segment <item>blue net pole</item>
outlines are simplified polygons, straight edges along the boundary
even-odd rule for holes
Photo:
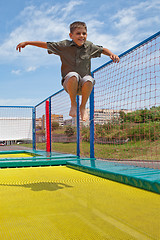
[[[94,158],[94,87],[93,89],[90,96],[90,158]]]
[[[77,156],[80,157],[80,126],[79,111],[79,98],[78,94],[76,98],[77,102]]]
[[[35,125],[36,117],[36,115],[35,106],[32,110],[32,128],[33,140],[32,144],[33,150],[36,150],[36,134],[35,129],[36,125],[35,127],[36,123]]]

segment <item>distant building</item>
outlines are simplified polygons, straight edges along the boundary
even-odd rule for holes
[[[63,119],[63,115],[53,114],[51,116],[51,122],[58,122],[59,124],[59,126],[63,126],[64,122]]]
[[[36,129],[42,129],[43,127],[41,126],[43,126],[42,122],[42,118],[36,118]]]
[[[44,115],[42,115],[42,118],[37,118],[36,121],[36,129],[39,129],[37,128],[44,130],[46,129],[46,116]],[[59,124],[59,126],[63,126],[64,124],[63,115],[53,114],[51,116],[51,123],[54,122],[58,122]]]
[[[127,110],[123,109],[119,110],[111,109],[95,109],[94,114],[94,122],[95,124],[99,124],[101,125],[106,124],[111,121],[114,120],[118,120],[120,116],[120,111],[122,111],[127,114],[127,113],[132,112],[131,110]],[[59,124],[59,126],[64,126],[69,125],[76,126],[76,118],[70,118],[65,120],[63,119],[63,115],[53,114],[51,116],[51,122],[58,122]],[[45,115],[43,115],[42,118],[37,118],[36,121],[36,129],[38,129],[45,130],[46,126],[45,117]],[[88,126],[90,121],[88,120],[85,122],[80,120],[80,124],[85,125],[83,126]],[[86,109],[89,118],[89,109]]]
[[[102,124],[107,124],[109,122],[113,120],[119,119],[120,115],[120,111],[122,111],[126,113],[126,114],[133,111],[129,110],[125,110],[121,109],[123,110],[107,109],[95,109],[94,112],[94,123],[97,124],[104,125]],[[86,110],[89,116],[89,109],[86,109]],[[88,122],[84,125],[88,125],[89,124],[89,120]]]
[[[75,117],[68,119],[64,120],[64,126],[71,125],[72,126],[76,126],[76,117]]]

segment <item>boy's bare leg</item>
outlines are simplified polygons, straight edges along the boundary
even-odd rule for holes
[[[80,106],[80,110],[81,118],[84,122],[85,121],[88,119],[88,116],[85,110],[85,107],[88,99],[91,93],[93,86],[92,82],[88,81],[87,81],[83,84],[82,89],[82,101]]]
[[[69,94],[71,102],[71,107],[70,109],[69,116],[74,117],[76,117],[77,110],[76,95],[77,95],[78,83],[77,78],[74,76],[70,78],[67,83],[67,90]]]

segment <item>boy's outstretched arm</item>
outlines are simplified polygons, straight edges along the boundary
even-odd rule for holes
[[[43,48],[47,49],[47,43],[46,42],[38,41],[24,41],[26,42],[22,42],[17,45],[16,50],[20,50],[18,51],[21,52],[21,48],[23,48],[27,46],[28,45],[30,45]]]
[[[113,53],[108,49],[107,48],[103,48],[103,52],[102,53],[110,57],[113,61],[113,62],[118,63],[120,59],[119,58],[118,56]]]

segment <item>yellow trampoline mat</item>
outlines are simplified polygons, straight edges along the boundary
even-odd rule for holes
[[[0,239],[5,240],[31,240],[71,240],[99,240],[97,239],[108,240],[129,240],[134,239],[143,240],[160,239],[160,196],[157,194],[118,183],[78,171],[62,166],[55,166],[53,167],[48,167],[0,169]]]
[[[23,158],[36,156],[38,156],[30,153],[7,153],[5,154],[0,154],[0,158]]]

